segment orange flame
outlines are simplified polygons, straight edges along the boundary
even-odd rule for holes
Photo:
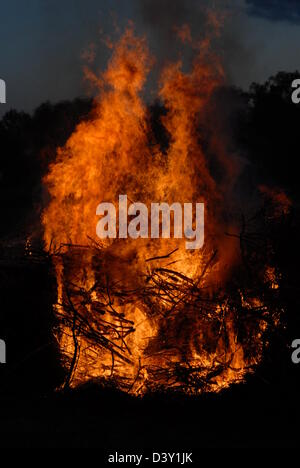
[[[100,78],[90,75],[99,88],[99,94],[89,121],[80,123],[63,148],[57,149],[57,157],[44,181],[50,194],[50,202],[43,214],[45,244],[54,252],[64,246],[62,255],[54,256],[58,287],[57,314],[61,323],[56,333],[67,368],[71,369],[69,383],[76,385],[92,378],[113,379],[119,387],[136,394],[142,393],[149,389],[165,387],[180,387],[184,377],[173,378],[193,368],[193,378],[201,383],[213,368],[216,378],[209,377],[211,383],[208,389],[215,391],[243,378],[249,366],[259,361],[260,348],[254,356],[246,357],[242,345],[237,340],[233,316],[228,303],[213,303],[203,315],[192,301],[194,287],[208,288],[221,281],[224,265],[234,262],[232,240],[224,237],[220,242],[221,220],[220,213],[223,197],[210,171],[198,134],[198,118],[215,89],[223,83],[224,75],[220,62],[209,52],[209,41],[199,47],[190,73],[183,72],[181,62],[168,65],[162,73],[159,95],[167,110],[162,122],[170,137],[167,154],[163,154],[158,144],[150,144],[151,130],[147,108],[140,95],[152,62],[145,39],[137,38],[130,27],[114,48],[107,69]],[[125,193],[131,201],[152,202],[204,202],[206,207],[205,248],[201,251],[187,251],[181,239],[144,239],[108,240],[96,246],[96,206],[103,201],[117,202],[119,194]],[[258,336],[262,331],[264,324],[260,322],[252,332]],[[223,246],[217,260],[213,252],[221,241]],[[231,167],[225,162],[224,171]],[[166,255],[176,250],[172,256]]]

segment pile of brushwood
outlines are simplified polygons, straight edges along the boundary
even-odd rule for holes
[[[63,334],[67,335],[69,345],[62,351],[64,365],[67,371],[64,387],[94,378],[103,354],[110,355],[110,368],[105,377],[119,388],[134,393],[170,390],[194,394],[218,390],[230,382],[243,380],[265,357],[274,336],[283,336],[286,327],[285,304],[281,283],[284,279],[278,259],[278,253],[291,222],[291,211],[275,210],[271,202],[266,202],[262,209],[253,216],[241,218],[240,235],[226,234],[236,237],[242,260],[234,269],[230,279],[220,287],[210,288],[207,283],[207,272],[217,264],[218,251],[208,252],[206,263],[198,277],[193,280],[172,268],[176,251],[166,253],[163,257],[150,258],[145,261],[145,272],[142,278],[137,278],[135,288],[129,288],[110,274],[110,257],[99,244],[92,242],[87,245],[63,245],[52,254],[54,264],[63,266],[62,293],[56,305],[56,314],[59,324],[55,332],[59,341],[63,344]],[[136,306],[143,310],[148,320],[155,324],[157,332],[149,341],[137,363],[130,342],[138,324],[126,312]],[[121,374],[122,363],[133,366],[136,370],[134,376]],[[82,281],[86,274],[86,265],[92,265],[93,281]],[[159,266],[160,260],[169,259],[169,267]],[[238,356],[242,356],[242,362],[238,361]]]

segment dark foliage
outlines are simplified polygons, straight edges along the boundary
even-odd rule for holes
[[[92,100],[77,99],[72,102],[62,102],[55,105],[46,103],[37,108],[32,116],[12,110],[7,113],[0,122],[0,188],[1,212],[0,237],[7,236],[17,236],[30,233],[30,229],[36,229],[36,223],[39,216],[42,197],[41,180],[49,165],[54,160],[56,148],[64,144],[80,120],[86,118],[92,106]]]
[[[299,78],[300,73],[286,73],[282,72],[271,78],[264,84],[252,84],[249,92],[245,96],[247,100],[247,107],[240,115],[239,126],[236,133],[236,138],[241,148],[256,168],[257,174],[260,180],[274,185],[278,185],[298,200],[300,195],[300,188],[298,171],[299,165],[299,157],[298,153],[299,143],[300,106],[293,104],[291,97],[293,90],[291,86],[294,79]]]

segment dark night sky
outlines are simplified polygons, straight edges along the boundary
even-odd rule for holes
[[[113,16],[117,16],[120,26],[128,19],[133,19],[139,32],[145,32],[154,51],[159,51],[163,42],[163,48],[168,49],[168,40],[172,49],[171,38],[165,33],[169,22],[181,24],[185,21],[192,21],[194,29],[201,29],[201,16],[198,8],[208,0],[94,0],[13,0],[7,1],[1,0],[0,36],[0,77],[7,82],[7,105],[0,105],[0,114],[13,107],[30,111],[42,102],[48,100],[55,102],[85,94],[85,87],[83,83],[81,52],[92,42],[99,42],[100,28],[109,34],[113,28]],[[300,42],[300,0],[220,0],[214,3],[224,3],[231,14],[224,31],[224,55],[229,81],[234,84],[246,87],[253,81],[262,81],[279,70],[292,71],[300,68],[300,62],[298,46]],[[104,66],[107,56],[107,52],[104,46],[98,45],[98,63]]]
[[[286,21],[295,23],[300,22],[300,4],[299,0],[246,0],[246,5],[248,5],[250,14],[272,20],[273,21]]]

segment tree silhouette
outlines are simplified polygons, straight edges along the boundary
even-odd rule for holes
[[[298,72],[290,73],[280,72],[263,84],[252,84],[247,95],[248,105],[240,120],[237,137],[240,146],[247,155],[249,159],[256,166],[259,176],[269,183],[278,184],[294,197],[299,197],[300,193],[298,170],[298,151],[299,139],[298,135],[300,123],[300,105],[295,105],[291,98],[293,90],[292,81],[300,76]]]

